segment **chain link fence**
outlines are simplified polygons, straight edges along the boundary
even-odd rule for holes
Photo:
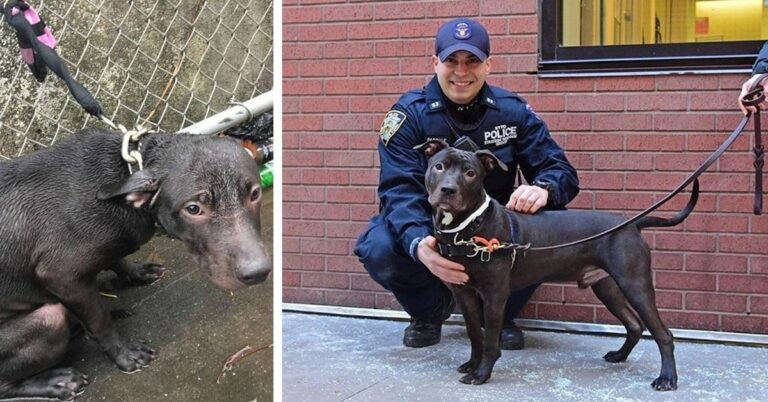
[[[57,51],[73,77],[88,89],[101,104],[107,117],[128,127],[139,124],[167,131],[176,131],[228,108],[231,103],[245,101],[270,90],[273,85],[273,2],[269,0],[138,0],[131,1],[61,0],[28,0],[49,26],[58,40]],[[65,84],[51,72],[44,83],[38,83],[20,57],[15,31],[3,22],[0,31],[0,159],[10,159],[50,145],[71,133],[86,127],[107,127],[101,122],[84,112],[70,95]]]

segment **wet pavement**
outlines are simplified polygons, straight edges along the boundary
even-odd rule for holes
[[[489,382],[479,386],[461,384],[456,368],[469,358],[469,343],[462,325],[443,326],[443,337],[440,344],[422,349],[404,348],[401,342],[405,322],[283,312],[283,400],[287,402],[374,401],[572,401],[765,401],[768,394],[768,348],[677,341],[675,350],[679,380],[677,391],[656,392],[649,385],[659,373],[660,359],[656,344],[650,339],[642,339],[625,363],[606,363],[601,357],[608,351],[617,349],[624,342],[622,337],[538,331],[526,331],[526,349],[519,351],[503,351]]]
[[[273,401],[273,273],[266,282],[233,293],[215,288],[196,266],[180,241],[157,236],[129,260],[150,260],[164,265],[168,270],[162,280],[149,286],[118,291],[117,298],[105,297],[112,309],[127,309],[135,315],[114,322],[126,338],[146,340],[158,353],[156,360],[141,372],[129,375],[121,372],[111,363],[95,342],[80,335],[73,339],[67,362],[88,375],[91,383],[77,401],[96,401],[146,402],[151,401],[224,401],[228,402]],[[262,208],[262,231],[269,250],[273,249],[273,217],[272,189],[264,193],[265,201]],[[219,380],[226,359],[247,346],[257,350],[240,361]]]

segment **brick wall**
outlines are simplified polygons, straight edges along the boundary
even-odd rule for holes
[[[467,2],[283,0],[284,141],[283,240],[284,302],[383,308],[399,308],[393,298],[370,279],[351,252],[356,237],[377,210],[378,157],[375,150],[381,119],[402,92],[425,84],[432,75],[429,58],[433,51],[433,36],[440,23],[457,16],[477,17],[490,31],[494,60],[490,83],[521,93],[543,118],[580,173],[582,192],[569,207],[615,211],[631,214],[642,210],[674,188],[723,141],[740,119],[735,100],[745,74],[561,78],[537,78],[537,17],[536,0]],[[658,303],[666,323],[675,328],[733,331],[768,334],[768,216],[752,216],[750,136],[744,136],[701,178],[702,194],[695,212],[682,226],[644,231],[653,252],[653,265]],[[524,312],[527,318],[616,323],[591,292],[571,285],[544,284]],[[661,211],[678,211],[688,199],[684,194],[664,206]]]

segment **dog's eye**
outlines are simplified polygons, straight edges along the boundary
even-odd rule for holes
[[[437,163],[436,165],[435,163],[434,169],[437,171],[443,171],[444,169],[444,167],[442,163]]]
[[[191,203],[186,206],[185,207],[186,212],[190,214],[191,215],[198,215],[202,214],[202,208],[198,205],[194,203]]]
[[[474,178],[476,176],[476,172],[474,170],[470,170],[466,172],[466,176],[470,178]]]
[[[258,201],[260,199],[262,192],[261,193],[261,188],[257,186],[256,186],[252,188],[250,196],[250,201],[254,203]]]

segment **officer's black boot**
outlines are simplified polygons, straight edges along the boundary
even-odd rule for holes
[[[411,318],[411,324],[404,330],[403,344],[407,347],[419,348],[434,345],[440,342],[442,325],[443,321],[449,317],[453,312],[455,305],[452,295],[446,290],[447,294],[444,294],[443,308],[441,318],[433,321],[422,320],[415,318]]]
[[[519,350],[524,348],[524,336],[522,331],[512,322],[505,324],[501,332],[500,345],[501,349],[506,350]]]

